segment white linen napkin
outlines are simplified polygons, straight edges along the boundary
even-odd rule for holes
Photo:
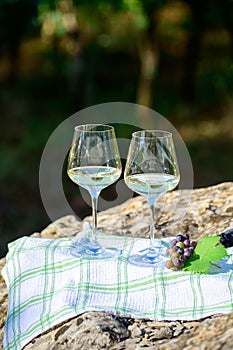
[[[87,311],[106,311],[126,317],[143,318],[154,320],[197,320],[218,313],[230,313],[233,309],[233,280],[232,265],[233,261],[232,248],[228,250],[230,257],[220,262],[222,269],[213,269],[211,274],[203,275],[180,271],[172,271],[165,268],[165,257],[163,264],[155,268],[143,268],[134,266],[128,263],[127,258],[130,254],[149,246],[149,240],[145,239],[126,238],[100,234],[100,241],[102,245],[122,248],[122,256],[104,260],[91,260],[76,258],[71,255],[71,249],[75,246],[71,238],[64,238],[55,240],[38,238],[23,237],[11,243],[4,268],[2,272],[8,287],[9,302],[4,335],[4,350],[20,350],[35,337],[59,323]],[[170,242],[171,238],[162,241],[165,248]]]

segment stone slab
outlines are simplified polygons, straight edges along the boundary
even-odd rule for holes
[[[94,350],[104,349],[113,350],[120,350],[127,349],[131,350],[150,349],[170,350],[174,349],[193,350],[231,350],[233,335],[233,313],[226,315],[215,315],[198,321],[188,322],[181,321],[161,322],[118,317],[108,313],[89,312],[66,321],[34,339],[23,349],[50,350],[77,349]],[[229,182],[205,188],[190,190],[180,190],[164,195],[158,202],[156,208],[156,237],[174,236],[178,233],[188,233],[193,240],[200,240],[203,236],[219,234],[228,228],[233,227],[233,183]],[[107,210],[98,214],[99,229],[107,233],[133,237],[149,237],[150,212],[147,203],[143,197],[135,197],[118,206]],[[62,218],[51,224],[41,232],[36,232],[31,236],[49,238],[72,237],[82,228],[82,223],[71,215]],[[7,289],[3,279],[0,275],[0,340],[3,335],[4,320],[7,312]],[[4,266],[5,258],[0,260],[0,270]],[[84,221],[91,222],[91,218],[87,217]],[[0,350],[4,349],[1,341]]]

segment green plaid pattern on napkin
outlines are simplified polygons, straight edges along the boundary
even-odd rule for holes
[[[104,245],[122,248],[122,256],[104,260],[91,260],[75,258],[70,252],[74,245],[71,238],[67,238],[54,240],[38,238],[23,237],[10,244],[5,267],[2,272],[8,287],[9,301],[4,336],[4,350],[20,350],[36,336],[65,320],[87,311],[105,311],[127,317],[146,318],[153,320],[195,320],[218,313],[228,313],[233,310],[233,288],[232,267],[233,260],[232,249],[229,257],[222,262],[222,269],[213,270],[211,274],[203,275],[180,271],[173,271],[166,269],[165,265],[154,268],[143,268],[130,265],[127,261],[127,256],[149,246],[149,240],[118,237],[101,234],[100,241]],[[163,239],[164,246],[169,245],[170,239]]]

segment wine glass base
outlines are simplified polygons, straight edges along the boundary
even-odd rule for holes
[[[155,267],[159,266],[163,264],[163,260],[161,256],[157,253],[155,252],[151,252],[151,250],[149,249],[143,251],[143,254],[139,252],[139,253],[132,255],[128,258],[128,262],[131,264],[141,267]]]
[[[109,248],[97,247],[99,248],[88,246],[84,246],[80,247],[77,247],[72,249],[70,254],[76,257],[89,259],[96,260],[108,259],[114,257],[118,256],[121,254],[121,250],[120,250],[116,248]]]

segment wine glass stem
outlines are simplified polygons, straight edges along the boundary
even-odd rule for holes
[[[151,211],[151,215],[150,230],[150,249],[154,250],[155,248],[155,204],[156,200],[154,199],[148,199]]]
[[[94,245],[98,245],[97,234],[97,206],[99,193],[96,194],[91,196],[92,202],[92,218],[93,222],[92,233],[92,242]]]

